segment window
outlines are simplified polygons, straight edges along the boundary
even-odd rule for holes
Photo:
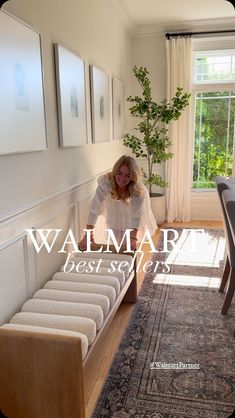
[[[214,179],[216,175],[232,176],[233,155],[233,151],[235,136],[235,51],[214,51],[212,52],[196,52],[194,58],[194,73],[195,111],[195,129],[194,150],[193,173],[193,188],[205,188],[203,189],[215,188],[215,184]]]
[[[209,53],[205,54],[197,54],[195,58],[195,82],[197,83],[210,82],[214,83],[215,82],[235,80],[235,52],[230,54],[218,53],[214,52],[210,54]]]

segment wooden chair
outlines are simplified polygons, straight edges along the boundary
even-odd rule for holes
[[[233,243],[233,254],[235,251],[235,191],[228,190],[224,190],[222,193],[222,198],[228,222]],[[231,265],[228,280],[228,284],[225,302],[224,303],[226,302],[225,311],[227,312],[231,303],[234,294],[235,288],[235,269],[234,265]]]
[[[235,248],[230,225],[225,207],[222,196],[223,192],[227,190],[231,191],[232,186],[228,178],[221,176],[217,176],[215,179],[217,189],[221,205],[222,211],[224,228],[226,243],[226,253],[227,253],[225,265],[219,290],[221,292],[223,292],[227,284],[227,290],[223,306],[221,312],[223,315],[227,314],[230,304],[232,299],[231,294],[233,286],[231,283],[235,280]]]

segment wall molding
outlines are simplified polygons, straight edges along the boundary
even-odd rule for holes
[[[220,30],[225,30],[234,29],[235,25],[235,18],[224,18],[220,19],[195,20],[178,22],[167,22],[155,24],[138,25],[132,35],[133,38],[138,37],[151,36],[155,35],[161,36],[167,32],[175,32],[179,31],[180,32],[187,31]]]
[[[6,322],[13,314],[17,312],[22,304],[30,295],[30,279],[29,258],[27,240],[26,232],[20,236],[16,237],[10,241],[6,242],[5,245],[0,248],[1,272],[0,280],[1,286],[1,294],[0,317],[0,324]],[[32,274],[31,278],[34,283],[34,275]]]
[[[72,193],[76,193],[81,194],[85,198],[87,193],[89,195],[89,188],[97,179],[100,175],[104,174],[109,170],[106,170],[94,176],[84,182],[74,184],[56,192],[49,194],[42,198],[30,203],[25,205],[18,209],[13,210],[5,214],[0,217],[0,227],[1,229],[1,224],[5,223],[10,222],[20,216],[40,206],[51,203],[51,201],[59,200],[64,198]]]
[[[209,220],[216,221],[214,220],[222,221],[221,209],[218,197],[216,190],[196,190],[192,189],[190,193],[191,216],[191,220]]]

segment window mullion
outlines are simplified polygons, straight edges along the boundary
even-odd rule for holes
[[[226,154],[225,171],[227,177],[228,171],[228,154],[229,144],[230,126],[231,108],[231,90],[229,93],[228,106],[228,113],[227,126],[227,130],[226,147]]]
[[[201,156],[201,142],[202,124],[202,107],[203,101],[202,92],[200,95],[200,111],[199,126],[199,130],[198,147],[198,174],[197,179],[199,184],[200,178],[200,174],[201,168],[200,170]]]

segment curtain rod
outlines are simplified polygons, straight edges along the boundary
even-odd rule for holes
[[[182,32],[170,33],[166,33],[165,36],[169,41],[170,37],[184,37],[198,35],[216,34],[231,33],[235,33],[235,30],[220,30],[216,31],[208,31],[190,32]]]

